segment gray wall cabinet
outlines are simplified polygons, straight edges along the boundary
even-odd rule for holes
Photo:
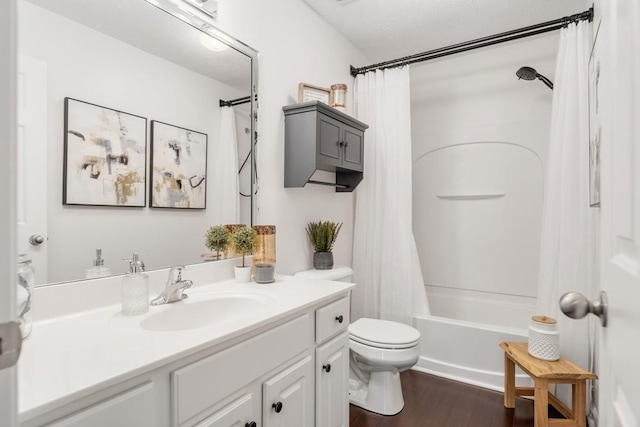
[[[307,183],[335,185],[337,192],[352,192],[363,178],[364,142],[364,133],[368,126],[346,114],[317,101],[283,107],[285,118],[285,187],[302,187]],[[317,169],[336,173],[336,182],[332,183],[310,180]]]

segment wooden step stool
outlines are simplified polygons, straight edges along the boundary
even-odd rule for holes
[[[505,351],[505,379],[504,406],[508,408],[515,408],[515,396],[534,396],[534,427],[545,427],[560,426],[567,427],[586,427],[586,379],[597,379],[596,375],[579,367],[563,357],[556,361],[546,361],[535,358],[528,353],[528,344],[524,342],[501,342],[500,347]],[[548,391],[548,385],[555,383],[572,384],[572,409],[570,409]],[[534,380],[534,387],[515,387],[515,365],[518,366]],[[566,419],[548,419],[548,403],[556,408]]]

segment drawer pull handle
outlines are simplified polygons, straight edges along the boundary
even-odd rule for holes
[[[253,422],[247,423],[246,422],[245,427],[257,427],[257,425],[255,421],[251,421]]]
[[[338,315],[340,316],[336,316],[335,319],[338,323],[342,324],[344,319],[342,315]]]
[[[327,364],[322,366],[323,370],[325,370],[328,374],[331,370],[331,365],[329,364]]]
[[[277,402],[273,404],[272,403],[272,408],[274,409],[276,413],[280,413],[281,412],[283,408],[283,404],[281,402]]]

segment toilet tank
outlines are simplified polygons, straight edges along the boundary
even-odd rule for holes
[[[350,267],[342,266],[335,266],[331,269],[327,270],[319,270],[313,269],[301,271],[294,274],[294,276],[299,277],[316,280],[326,280],[346,282],[351,283],[352,279],[353,271]]]

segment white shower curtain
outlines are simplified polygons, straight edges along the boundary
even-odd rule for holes
[[[239,222],[240,218],[240,202],[238,172],[238,155],[236,133],[235,111],[233,107],[221,107],[220,141],[214,141],[215,153],[215,162],[210,167],[210,173],[214,180],[213,185],[215,197],[215,202],[211,206],[216,223],[221,224],[235,224]]]
[[[428,314],[428,308],[426,294],[412,230],[412,174],[409,67],[374,71],[357,77],[355,87],[355,110],[357,118],[370,126],[366,132],[364,154],[364,179],[356,190],[356,201],[353,256],[354,281],[358,286],[353,294],[353,320],[362,317],[378,318],[412,324],[412,315],[417,314]]]
[[[554,86],[550,140],[543,217],[537,308],[540,314],[549,315],[557,319],[561,346],[561,354],[588,370],[589,340],[588,319],[572,320],[560,312],[558,302],[560,297],[566,292],[577,291],[588,297],[596,297],[589,292],[590,285],[595,278],[589,262],[589,246],[593,245],[594,235],[593,213],[589,205],[589,137],[588,94],[588,64],[590,40],[588,22],[581,21],[561,30]]]

